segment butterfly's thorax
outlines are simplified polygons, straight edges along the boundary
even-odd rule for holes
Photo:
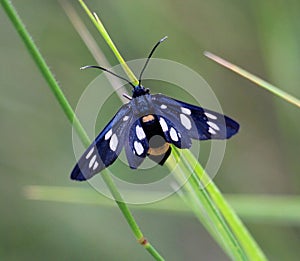
[[[132,110],[134,114],[135,115],[141,117],[149,114],[153,114],[154,112],[151,95],[149,93],[148,89],[146,89],[142,87],[136,87],[133,92],[132,101],[131,99]]]

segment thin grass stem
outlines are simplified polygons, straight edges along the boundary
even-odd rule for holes
[[[205,56],[223,66],[233,71],[251,81],[262,87],[270,92],[287,101],[292,104],[297,105],[295,106],[300,107],[300,100],[293,96],[278,88],[264,80],[252,74],[238,66],[233,64],[218,56],[212,53],[206,51],[204,54]]]
[[[87,6],[83,0],[78,0],[81,5],[88,15],[91,20],[99,31],[102,36],[118,60],[131,81],[134,85],[138,85],[138,80],[126,63],[116,47],[102,23],[96,13],[92,13]]]
[[[253,223],[267,222],[270,224],[274,224],[291,226],[300,226],[300,197],[291,195],[279,195],[275,196],[265,195],[249,195],[241,194],[235,195],[229,194],[223,195],[239,215],[243,219]],[[59,186],[52,186],[30,185],[23,188],[25,197],[30,200],[67,203],[75,204],[96,205],[110,208],[115,206],[112,201],[104,197],[99,198],[99,194],[95,191],[86,188]],[[193,208],[187,198],[188,195],[180,190],[175,189],[177,194],[180,198],[173,196],[168,198],[163,201],[158,201],[153,204],[139,205],[132,205],[131,207],[139,210],[166,213],[172,213],[176,215],[190,216],[193,214],[191,210]],[[151,194],[157,192],[133,191],[125,191],[131,197],[142,198],[145,196],[149,198]],[[204,215],[201,211],[201,218],[201,223],[205,223]],[[194,207],[199,208],[199,206]]]
[[[54,77],[42,56],[37,47],[30,36],[23,23],[19,17],[16,11],[12,5],[8,0],[1,0],[1,3],[4,9],[26,46],[34,61],[40,70],[52,91],[62,108],[70,122],[73,124],[75,129],[84,145],[87,147],[91,142],[89,138],[84,129],[80,123],[73,110]],[[157,260],[164,260],[163,258],[155,249],[149,242],[145,243],[146,241],[141,231],[129,209],[127,205],[123,200],[121,195],[112,179],[107,172],[103,171],[102,176],[114,198],[134,234],[138,241],[142,243],[146,250]]]

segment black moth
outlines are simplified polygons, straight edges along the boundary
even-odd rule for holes
[[[159,94],[151,95],[149,89],[144,88],[141,84],[141,77],[155,49],[167,37],[164,37],[156,44],[150,53],[139,77],[139,83],[136,87],[126,79],[104,68],[97,66],[86,66],[82,68],[97,68],[112,74],[126,81],[133,87],[132,97],[126,97],[130,100],[127,104],[123,105],[81,157],[71,173],[71,179],[81,181],[89,179],[114,162],[124,146],[129,166],[134,169],[138,168],[146,156],[162,166],[171,153],[170,143],[174,145],[178,148],[183,149],[190,148],[192,144],[191,139],[205,140],[212,139],[227,139],[238,132],[239,128],[239,124],[235,121],[224,115]]]

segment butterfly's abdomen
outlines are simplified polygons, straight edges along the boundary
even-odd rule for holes
[[[147,153],[149,158],[154,161],[161,165],[163,165],[169,156],[171,152],[171,148],[168,142],[166,142],[164,134],[160,124],[156,115],[150,114],[147,115],[142,117],[141,120],[141,124],[146,135],[149,145],[149,149]]]

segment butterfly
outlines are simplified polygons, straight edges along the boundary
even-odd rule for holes
[[[167,37],[163,37],[152,49],[140,74],[138,85],[133,85],[133,83],[109,70],[99,66],[85,66],[80,69],[93,68],[100,69],[124,80],[133,87],[132,96],[123,95],[130,100],[128,103],[123,105],[83,154],[72,171],[71,175],[71,179],[79,181],[87,180],[112,164],[117,159],[123,148],[130,168],[137,169],[147,156],[158,164],[163,165],[168,158],[171,152],[171,144],[181,149],[187,149],[191,147],[192,143],[192,139],[200,140],[219,139],[227,139],[236,134],[239,129],[239,124],[232,119],[222,114],[171,98],[162,94],[150,94],[150,90],[141,84],[142,75],[154,51],[160,43],[164,41]]]

